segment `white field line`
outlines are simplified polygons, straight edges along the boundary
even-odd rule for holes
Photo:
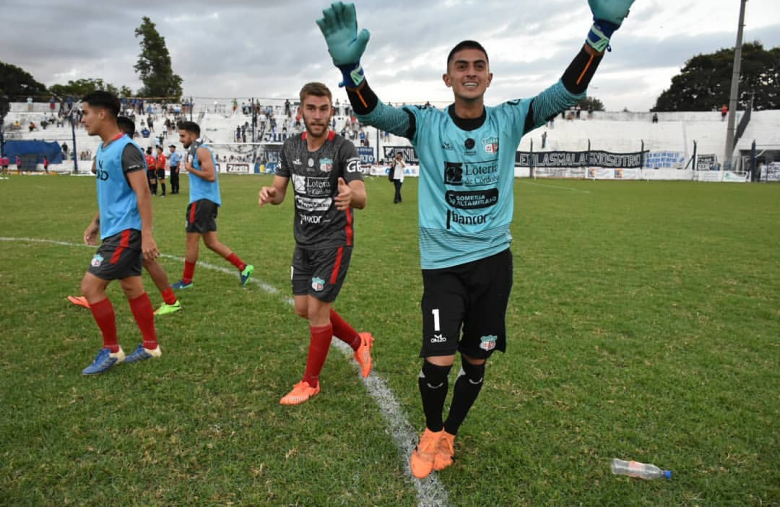
[[[434,473],[424,480],[419,480],[412,477],[408,459],[418,439],[418,433],[407,419],[399,403],[383,378],[373,372],[365,380],[359,375],[370,395],[378,405],[381,413],[387,422],[392,436],[404,462],[404,468],[407,476],[417,491],[418,507],[447,507],[449,503],[447,492]],[[11,237],[0,237],[0,241],[14,242],[43,243],[72,247],[83,247],[95,249],[96,247],[87,245],[46,239]],[[258,286],[265,292],[272,295],[282,295],[280,290],[254,277],[248,281]],[[237,270],[204,262],[198,260],[198,266],[235,276]],[[336,339],[331,343],[348,357],[352,357],[353,353],[352,349],[340,340]],[[183,263],[185,258],[161,253],[162,257]],[[285,301],[292,306],[293,300],[288,297],[284,297]],[[355,369],[359,371],[359,366],[355,363]]]

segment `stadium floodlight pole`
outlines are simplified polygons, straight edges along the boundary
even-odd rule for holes
[[[192,95],[190,98],[190,105],[189,109],[190,115],[190,120],[192,123],[193,117],[193,113],[194,103]]]
[[[729,105],[727,133],[724,160],[724,165],[731,169],[731,164],[733,155],[736,125],[736,118],[739,82],[741,67],[742,44],[745,12],[747,0],[741,0],[736,44],[734,54],[733,70]]]

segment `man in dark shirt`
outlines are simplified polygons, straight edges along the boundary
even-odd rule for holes
[[[307,131],[285,140],[280,155],[280,162],[272,186],[262,188],[259,194],[260,207],[268,203],[276,205],[283,203],[290,177],[293,181],[295,205],[294,233],[296,246],[292,262],[292,284],[296,314],[308,320],[310,327],[310,343],[306,367],[302,381],[294,386],[293,390],[279,401],[282,405],[294,405],[302,403],[320,392],[319,377],[334,335],[349,345],[353,349],[363,377],[368,377],[372,364],[370,352],[374,340],[370,333],[358,333],[331,308],[344,282],[351,257],[354,234],[353,208],[362,209],[366,206],[366,193],[359,166],[359,157],[353,144],[328,129],[333,110],[331,92],[322,83],[308,83],[300,92],[301,110]]]

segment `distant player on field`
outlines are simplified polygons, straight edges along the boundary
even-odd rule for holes
[[[239,271],[241,285],[245,286],[254,270],[254,266],[243,262],[232,250],[218,240],[216,220],[221,200],[218,176],[213,151],[200,140],[200,127],[194,122],[185,121],[181,123],[179,130],[180,141],[187,152],[183,164],[189,175],[190,200],[186,215],[186,229],[187,235],[184,273],[181,280],[171,285],[175,289],[191,288],[199,249],[199,242],[201,238],[207,247],[233,264]]]
[[[147,271],[161,294],[163,299],[163,304],[153,313],[156,315],[167,315],[181,310],[181,304],[178,300],[168,281],[167,274],[156,258],[150,258],[144,257],[143,262],[143,266]],[[126,116],[121,116],[117,118],[117,125],[131,140],[135,133],[135,123]],[[85,297],[81,296],[68,296],[68,299],[74,304],[90,308],[89,303]],[[93,160],[92,173],[96,175],[96,164]]]
[[[96,245],[98,232],[103,241],[82,281],[81,292],[88,300],[93,315],[103,336],[103,346],[91,365],[81,371],[85,375],[100,374],[122,361],[133,362],[162,356],[157,340],[151,303],[143,285],[141,275],[142,257],[156,258],[159,254],[152,232],[152,212],[150,195],[144,173],[145,166],[141,150],[117,125],[120,103],[117,97],[105,91],[94,91],[83,98],[83,123],[89,135],[98,135],[102,140],[96,154],[98,213],[84,232],[85,244]],[[111,280],[119,280],[144,340],[127,358],[118,343],[114,308],[105,291]]]
[[[370,350],[373,345],[373,338],[370,333],[358,333],[331,308],[345,280],[352,253],[354,234],[353,208],[362,209],[366,206],[366,191],[359,168],[359,157],[353,144],[328,129],[333,110],[331,91],[322,83],[308,83],[300,91],[300,107],[306,127],[304,133],[286,139],[280,153],[280,162],[271,187],[263,187],[258,194],[260,207],[268,203],[277,205],[283,202],[290,178],[293,182],[295,206],[294,233],[296,244],[291,269],[292,287],[296,314],[308,320],[310,327],[310,342],[306,366],[302,381],[294,386],[293,390],[279,401],[283,405],[301,404],[320,392],[319,376],[325,362],[333,335],[345,342],[353,349],[356,361],[360,364],[362,376],[367,378],[372,366]]]
[[[164,149],[162,145],[158,145],[156,149],[157,149],[156,165],[156,178],[161,187],[162,197],[166,197],[165,171],[166,163],[166,158],[164,154]]]
[[[420,159],[419,210],[419,234],[424,291],[422,300],[423,342],[420,355],[424,360],[418,382],[427,425],[411,458],[412,475],[421,479],[452,464],[455,435],[482,388],[486,361],[495,350],[506,350],[505,316],[512,283],[513,267],[510,249],[515,154],[522,136],[584,98],[587,87],[608,46],[611,35],[621,24],[634,0],[588,0],[595,20],[584,46],[557,83],[532,99],[508,101],[496,107],[484,107],[484,95],[493,78],[485,49],[476,41],[463,41],[450,50],[443,82],[454,91],[454,103],[445,110],[407,106],[397,109],[383,104],[366,82],[360,59],[370,36],[367,30],[358,31],[354,5],[338,2],[323,11],[323,18],[317,21],[324,36],[334,64],[341,70],[349,99],[361,123],[410,139]],[[448,418],[443,422],[443,409],[448,390],[448,376],[458,351],[461,355],[461,369],[456,380]]]

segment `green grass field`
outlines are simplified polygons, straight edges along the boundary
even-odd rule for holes
[[[763,506],[780,504],[780,399],[780,186],[723,184],[517,180],[514,227],[515,283],[508,313],[508,352],[491,358],[483,391],[456,440],[456,464],[437,475],[453,506]],[[60,241],[74,245],[11,240],[0,240],[0,409],[0,506],[332,506],[416,506],[418,491],[377,402],[370,397],[351,359],[333,349],[323,372],[321,394],[302,406],[284,407],[277,402],[302,375],[308,343],[307,323],[295,316],[289,302],[289,265],[293,248],[291,203],[258,209],[257,192],[271,177],[221,177],[224,204],[219,213],[219,238],[256,267],[254,278],[280,290],[274,294],[253,283],[241,289],[236,275],[198,266],[194,288],[179,293],[185,311],[156,320],[163,359],[118,367],[102,376],[86,378],[79,374],[102,345],[99,332],[88,310],[68,304],[66,295],[75,294],[94,250],[77,244],[96,209],[94,182],[90,177],[14,177],[0,183],[1,237]],[[422,431],[423,417],[418,390],[421,282],[416,227],[416,179],[404,184],[405,203],[392,205],[392,185],[385,179],[368,180],[369,207],[356,213],[356,245],[349,276],[335,308],[358,329],[375,333],[375,373],[388,384],[413,428]],[[182,180],[182,195],[154,199],[155,238],[164,254],[183,257],[187,179]],[[614,457],[655,463],[674,472],[673,480],[644,482],[611,475],[609,464]],[[141,338],[117,283],[108,289],[116,310],[120,341],[128,352]],[[181,277],[182,261],[162,259],[172,282]],[[233,270],[227,262],[201,247],[201,261]],[[144,281],[155,307],[162,301],[146,274]]]

